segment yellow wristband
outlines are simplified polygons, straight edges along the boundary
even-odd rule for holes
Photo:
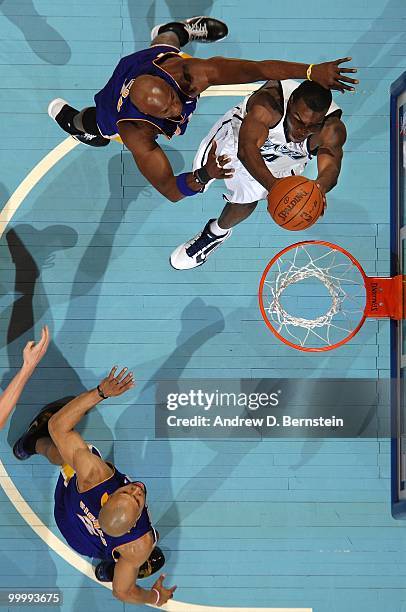
[[[307,79],[307,80],[311,81],[312,80],[311,77],[312,67],[313,69],[314,64],[310,64],[308,68],[307,69],[306,75]]]

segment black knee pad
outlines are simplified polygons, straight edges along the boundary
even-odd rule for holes
[[[140,579],[148,577],[157,572],[162,568],[165,562],[165,558],[163,553],[161,549],[156,546],[151,553],[149,557],[145,563],[139,568],[138,578]]]
[[[86,134],[94,135],[95,136],[92,140],[88,140],[80,135],[75,135],[76,138],[82,142],[91,146],[98,147],[106,146],[110,143],[110,139],[103,137],[98,127],[96,119],[96,107],[90,107],[85,110],[82,117],[82,124]]]
[[[101,135],[97,124],[96,117],[96,107],[89,107],[83,112],[82,119],[82,123],[84,128],[87,133],[95,135]]]

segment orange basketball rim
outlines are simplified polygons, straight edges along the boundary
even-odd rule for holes
[[[343,345],[356,335],[367,318],[388,318],[398,320],[405,319],[405,290],[406,276],[385,277],[367,276],[361,265],[353,255],[338,245],[326,241],[312,240],[299,242],[288,246],[273,257],[264,270],[259,284],[259,304],[262,316],[269,329],[284,343],[296,349],[309,352],[318,352],[331,350]]]

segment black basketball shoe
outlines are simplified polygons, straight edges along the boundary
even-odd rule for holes
[[[64,100],[60,98],[58,98],[51,101],[48,106],[48,115],[67,133],[80,142],[87,145],[97,147],[105,146],[109,144],[110,140],[105,138],[100,134],[92,134],[80,131],[75,127],[73,119],[79,112],[78,110],[72,107]]]
[[[173,268],[180,270],[191,269],[204,264],[209,256],[226,240],[233,234],[231,229],[221,236],[214,235],[210,230],[210,225],[214,219],[210,219],[202,230],[189,241],[177,247],[170,256],[170,263]]]
[[[228,34],[228,26],[222,21],[206,16],[197,16],[181,21],[158,25],[153,28],[151,32],[151,41],[159,34],[169,31],[175,32],[178,36],[180,41],[180,45],[183,46],[190,42],[210,43],[219,41],[225,38]]]
[[[51,417],[70,401],[75,398],[71,397],[68,397],[48,405],[39,412],[30,424],[25,432],[16,442],[13,447],[13,455],[19,460],[26,460],[34,454],[36,453],[35,448],[37,440],[44,437],[49,437],[48,423]]]
[[[155,547],[146,562],[139,568],[138,579],[147,578],[160,570],[163,566],[165,562],[165,558],[163,552],[159,547]],[[95,575],[98,580],[102,582],[113,582],[115,563],[114,561],[102,561],[95,567]]]
[[[165,563],[165,557],[161,549],[157,545],[152,551],[149,557],[139,569],[138,578],[141,579],[146,578],[156,573],[162,568]]]

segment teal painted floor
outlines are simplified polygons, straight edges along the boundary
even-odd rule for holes
[[[389,274],[389,85],[406,67],[406,8],[402,0],[354,0],[331,4],[317,0],[284,2],[223,0],[133,0],[123,1],[0,0],[0,33],[1,201],[5,203],[31,168],[64,139],[62,133],[46,114],[47,103],[54,97],[66,97],[73,106],[91,105],[93,94],[104,85],[121,56],[148,45],[150,27],[163,21],[207,12],[229,22],[230,37],[215,46],[193,46],[191,52],[206,57],[216,54],[256,59],[275,58],[309,62],[352,56],[361,82],[356,95],[337,95],[349,133],[339,185],[329,197],[327,214],[310,231],[292,236],[271,224],[263,204],[203,268],[183,274],[170,269],[167,259],[175,246],[191,236],[222,208],[222,184],[214,185],[206,196],[172,205],[154,192],[137,171],[130,154],[114,143],[99,151],[79,146],[54,167],[30,193],[12,219],[0,241],[0,361],[3,388],[18,367],[22,347],[31,336],[47,322],[54,338],[0,441],[1,458],[11,478],[43,522],[56,532],[51,508],[56,471],[38,457],[26,464],[17,464],[9,449],[35,412],[46,403],[93,386],[114,362],[131,366],[139,382],[131,398],[109,403],[89,415],[83,433],[130,475],[142,478],[149,484],[150,506],[167,555],[168,582],[178,584],[177,599],[195,604],[258,607],[313,607],[314,612],[406,612],[406,526],[390,518],[390,443],[370,440],[176,441],[154,439],[154,394],[158,381],[188,378],[389,377],[389,324],[369,321],[351,343],[329,354],[303,355],[280,344],[265,328],[257,308],[256,291],[261,272],[274,252],[299,239],[320,238],[339,243],[358,257],[368,273]],[[31,529],[1,491],[0,498],[0,587],[58,587],[64,591],[64,611],[129,609],[54,553]],[[165,146],[177,172],[190,167],[197,145],[217,118],[240,98],[203,98],[185,136]]]

